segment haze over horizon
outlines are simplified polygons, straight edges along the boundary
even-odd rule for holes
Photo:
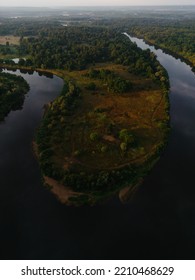
[[[154,0],[148,0],[147,2],[143,0],[120,0],[122,1],[116,0],[84,0],[79,1],[77,0],[56,0],[55,2],[52,0],[34,0],[33,2],[29,0],[23,1],[25,0],[1,0],[0,5],[2,7],[53,7],[64,6],[62,7],[71,6],[161,6],[166,5],[170,6],[174,5],[178,6],[189,5],[195,5],[195,0],[186,0],[188,1],[180,0],[159,0],[158,3]]]

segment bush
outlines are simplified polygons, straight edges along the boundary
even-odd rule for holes
[[[90,137],[91,141],[95,141],[99,139],[99,134],[96,132],[92,132],[90,135]]]
[[[122,129],[119,133],[119,137],[124,143],[128,144],[132,144],[134,142],[134,138],[132,134],[126,129]]]
[[[120,147],[123,153],[124,152],[127,150],[127,144],[123,142],[120,144]]]

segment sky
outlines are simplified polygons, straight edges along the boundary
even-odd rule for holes
[[[6,6],[4,7],[12,6],[16,7],[19,6],[38,7],[43,6],[41,7],[61,6],[118,6],[145,5],[195,5],[195,0],[146,0],[148,1],[140,0],[32,0],[0,0],[0,6]]]

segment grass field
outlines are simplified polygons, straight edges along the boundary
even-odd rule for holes
[[[167,118],[167,114],[165,109],[167,100],[160,87],[149,79],[130,74],[124,66],[109,64],[101,64],[95,69],[109,69],[131,81],[133,84],[133,88],[130,92],[119,94],[107,91],[107,85],[98,80],[90,79],[85,76],[87,70],[83,71],[69,72],[68,75],[73,80],[82,88],[82,97],[81,104],[77,108],[72,116],[66,118],[60,144],[55,145],[55,157],[56,164],[65,168],[69,167],[71,161],[75,160],[79,163],[82,170],[97,169],[109,169],[118,168],[123,165],[142,159],[164,141],[162,125]],[[125,152],[121,150],[120,145],[122,141],[119,137],[120,130],[124,129],[130,131],[134,140],[131,144],[127,145]],[[87,85],[92,81],[96,86],[96,90],[92,91],[86,89]],[[89,138],[92,133],[96,133],[99,136],[94,141]]]
[[[20,39],[20,37],[11,35],[6,35],[8,36],[0,36],[0,45],[6,45],[7,41],[9,44],[10,45],[19,45]]]

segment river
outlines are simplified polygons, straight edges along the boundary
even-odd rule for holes
[[[31,89],[25,99],[23,110],[11,112],[4,122],[0,124],[0,188],[1,192],[0,201],[0,234],[1,240],[0,259],[7,259],[184,259],[195,258],[195,189],[194,184],[195,152],[195,76],[188,65],[173,57],[145,44],[142,40],[133,38],[141,48],[149,48],[155,52],[162,65],[167,69],[170,79],[171,86],[170,95],[171,132],[169,138],[168,145],[159,161],[147,177],[128,204],[122,205],[117,196],[97,206],[69,207],[61,204],[48,190],[43,187],[40,177],[39,167],[32,150],[32,141],[43,114],[43,105],[56,97],[60,93],[63,83],[59,77],[48,78],[35,72],[33,75],[21,74],[29,83]],[[20,74],[19,70],[15,73]]]

